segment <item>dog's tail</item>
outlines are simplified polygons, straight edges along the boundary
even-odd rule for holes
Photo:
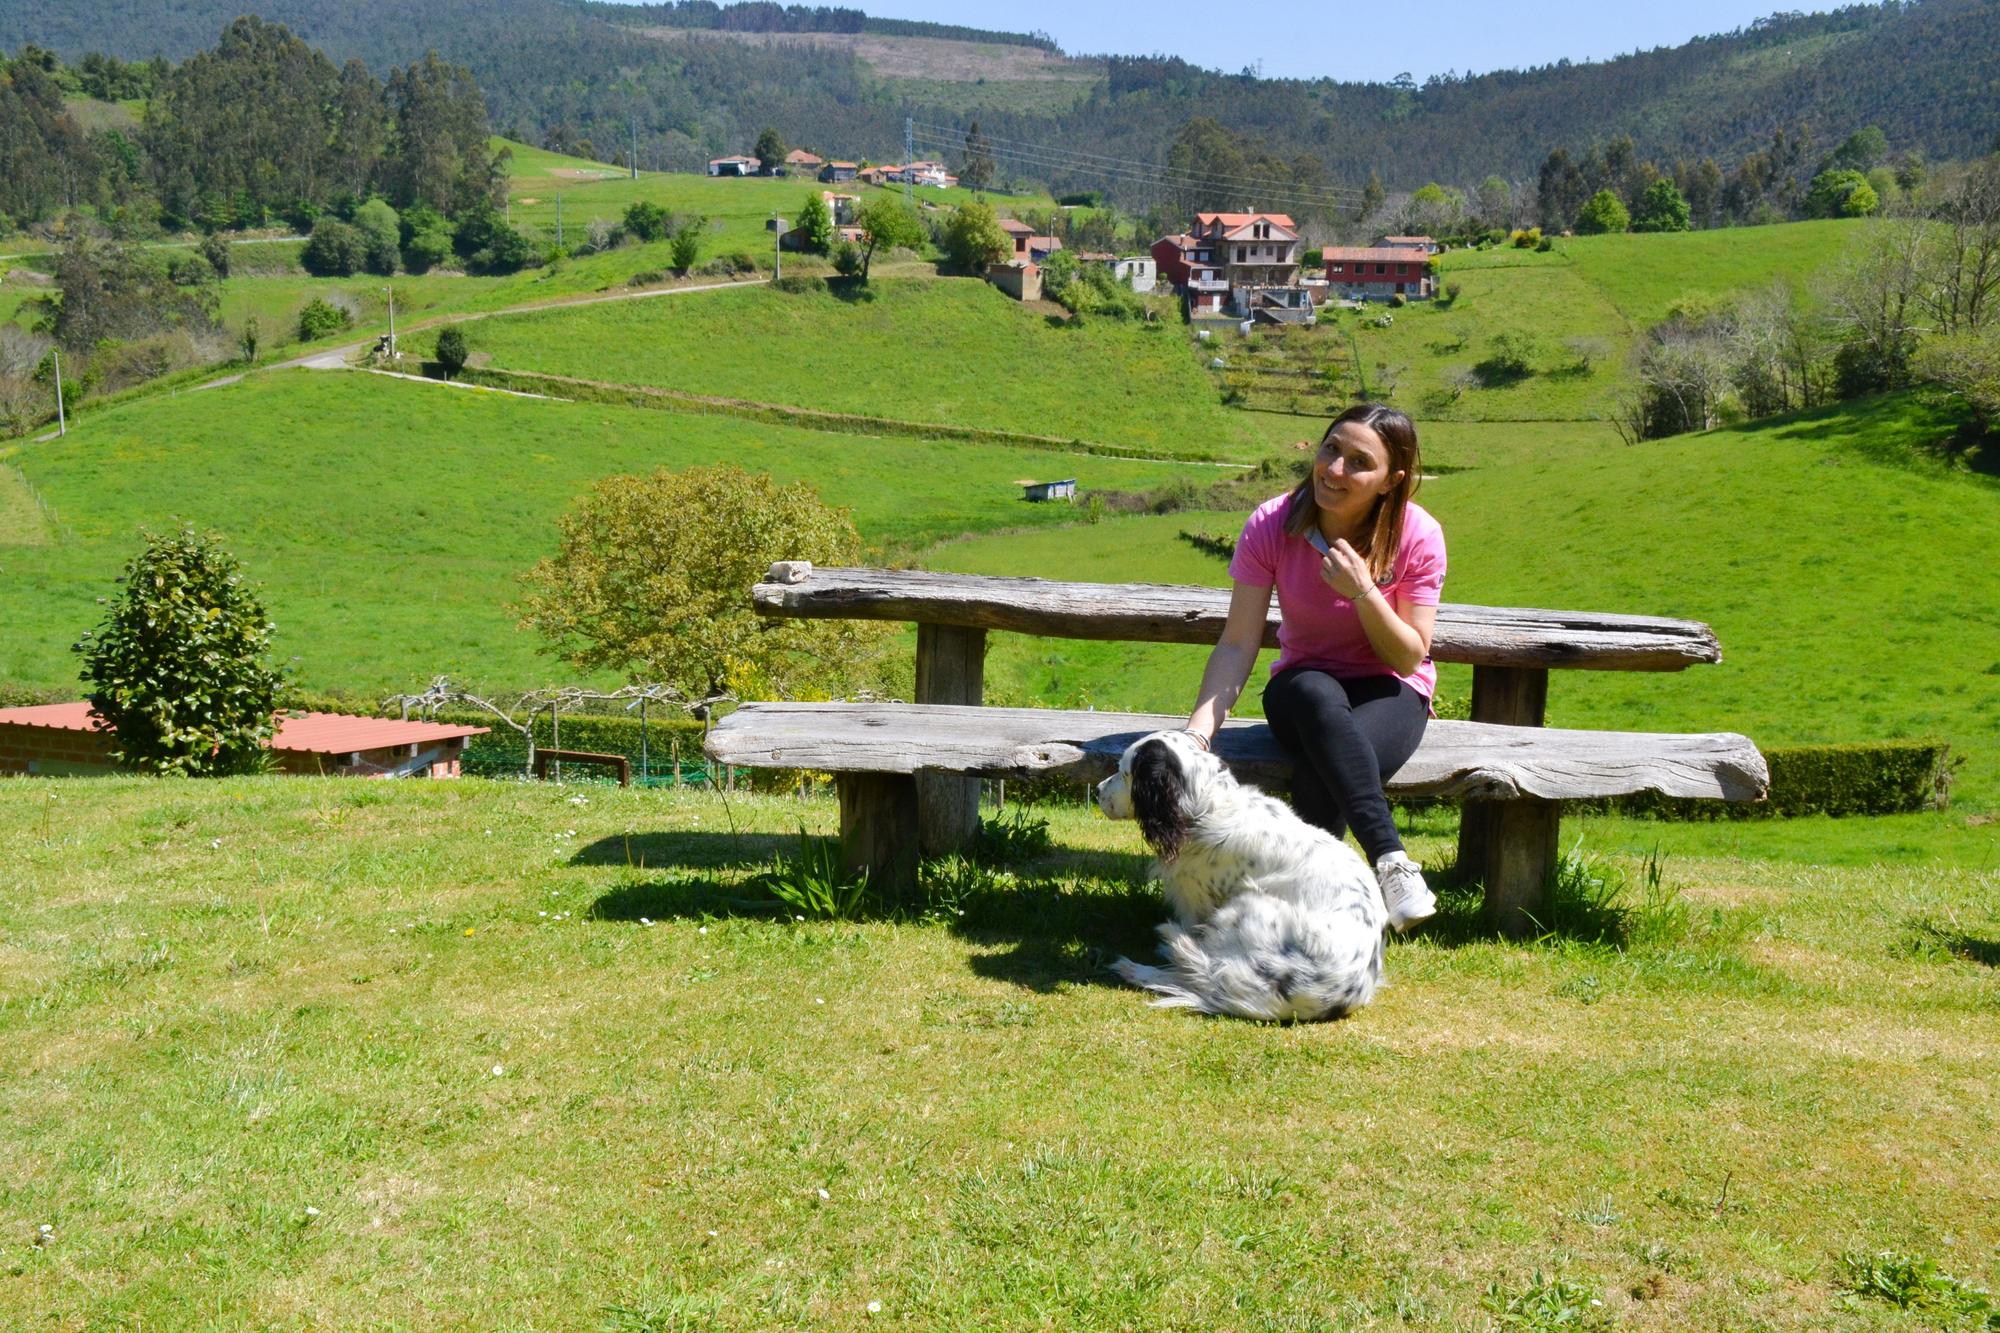
[[[1267,1021],[1312,1021],[1340,1017],[1370,1001],[1381,982],[1383,938],[1379,921],[1371,924],[1360,912],[1306,912],[1293,903],[1258,892],[1233,898],[1204,923],[1190,930],[1173,923],[1161,925],[1163,967],[1144,966],[1122,958],[1112,966],[1125,980],[1159,994],[1153,1004]]]

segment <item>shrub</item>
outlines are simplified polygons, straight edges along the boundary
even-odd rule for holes
[[[418,205],[404,212],[401,218],[401,253],[404,268],[411,273],[422,273],[444,264],[453,253],[453,235],[451,222],[427,205]]]
[[[260,603],[245,585],[237,562],[210,536],[185,527],[171,536],[148,535],[145,549],[125,566],[120,594],[111,600],[105,621],[76,644],[94,709],[113,729],[112,756],[124,766],[162,774],[209,775],[253,770],[262,761],[262,744],[271,734],[281,675],[264,664],[272,628]]]
[[[784,293],[801,295],[825,293],[829,290],[824,278],[813,275],[787,275],[774,280],[771,285],[773,289]]]
[[[1513,248],[1533,249],[1538,247],[1543,238],[1542,232],[1539,226],[1525,229],[1517,229],[1511,233],[1509,240]]]
[[[357,228],[331,217],[322,217],[314,226],[311,234],[301,252],[301,263],[309,274],[319,277],[348,277],[361,271],[367,259],[367,240]]]
[[[1444,288],[1444,293],[1447,303],[1455,304],[1461,296],[1463,289],[1462,283],[1447,283]]]
[[[254,363],[261,341],[261,325],[254,315],[246,319],[239,333],[238,346],[243,361],[247,364]]]
[[[446,378],[451,379],[463,371],[467,360],[468,350],[465,335],[458,326],[454,325],[441,330],[436,340],[434,355]]]
[[[624,214],[624,229],[641,242],[655,242],[666,238],[672,232],[672,217],[666,210],[657,204],[645,201],[639,201],[629,205]]]
[[[1553,238],[1545,233],[1534,247],[1537,252],[1550,252],[1553,248]]]
[[[352,324],[352,319],[348,312],[316,296],[302,308],[298,317],[298,335],[301,341],[314,341],[348,329]]]
[[[696,219],[684,225],[673,234],[670,251],[672,265],[675,270],[685,273],[691,269],[699,252],[700,241],[706,224],[704,219]]]
[[[1690,206],[1672,179],[1664,177],[1651,183],[1637,204],[1630,224],[1634,232],[1685,232],[1691,230],[1692,223]]]
[[[643,287],[666,282],[670,275],[660,270],[649,270],[634,273],[627,279],[627,287]]]
[[[1599,191],[1583,206],[1576,219],[1575,229],[1580,235],[1601,234],[1626,232],[1630,225],[1630,216],[1623,202],[1616,193],[1607,188]]]
[[[200,252],[171,255],[167,262],[168,279],[176,286],[189,287],[203,286],[216,281],[216,271]]]
[[[1389,300],[1390,307],[1398,309],[1406,307],[1408,303],[1407,297],[1402,292],[1392,294]]]
[[[740,250],[719,256],[702,266],[700,273],[711,276],[732,277],[750,274],[757,271],[758,266],[754,257],[749,252]]]
[[[200,253],[217,277],[226,278],[230,275],[231,265],[231,247],[226,235],[219,233],[212,233],[203,238],[200,247]]]
[[[864,267],[864,258],[860,247],[851,241],[843,240],[833,250],[832,258],[835,269],[843,278],[857,278],[862,274]]]
[[[1829,170],[1819,173],[1811,183],[1804,204],[1807,215],[1820,218],[1861,217],[1874,213],[1879,206],[1879,196],[1864,174],[1855,170]]]
[[[1683,819],[1877,815],[1920,811],[1947,807],[1955,763],[1947,743],[1938,739],[1762,748],[1772,778],[1767,801],[1755,804],[1672,798],[1649,793],[1578,804],[1583,808]]]

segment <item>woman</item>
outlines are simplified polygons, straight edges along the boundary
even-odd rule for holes
[[[1406,414],[1380,404],[1359,404],[1343,412],[1326,431],[1305,481],[1256,509],[1241,532],[1230,567],[1234,588],[1224,633],[1209,658],[1186,730],[1207,747],[1240,694],[1261,646],[1273,588],[1281,610],[1280,652],[1263,696],[1266,717],[1280,743],[1294,759],[1293,806],[1303,819],[1340,837],[1350,826],[1376,871],[1392,926],[1404,932],[1435,913],[1435,899],[1398,836],[1382,785],[1417,749],[1427,722],[1437,674],[1428,654],[1447,560],[1442,529],[1433,517],[1410,500],[1421,476],[1417,433]]]

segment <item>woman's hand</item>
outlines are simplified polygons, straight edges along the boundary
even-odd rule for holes
[[[1322,579],[1339,595],[1353,601],[1360,601],[1375,584],[1373,574],[1367,563],[1345,539],[1335,541],[1322,561],[1320,572]]]

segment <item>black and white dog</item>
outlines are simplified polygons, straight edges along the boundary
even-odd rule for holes
[[[1121,958],[1113,967],[1128,981],[1158,993],[1156,1004],[1269,1021],[1335,1019],[1371,1001],[1381,981],[1386,911],[1374,874],[1345,842],[1304,822],[1282,802],[1238,782],[1223,763],[1185,732],[1167,731],[1146,736],[1125,749],[1117,773],[1097,786],[1095,799],[1111,819],[1135,818],[1159,860],[1166,901],[1176,920],[1161,926],[1163,967],[1143,966]]]

